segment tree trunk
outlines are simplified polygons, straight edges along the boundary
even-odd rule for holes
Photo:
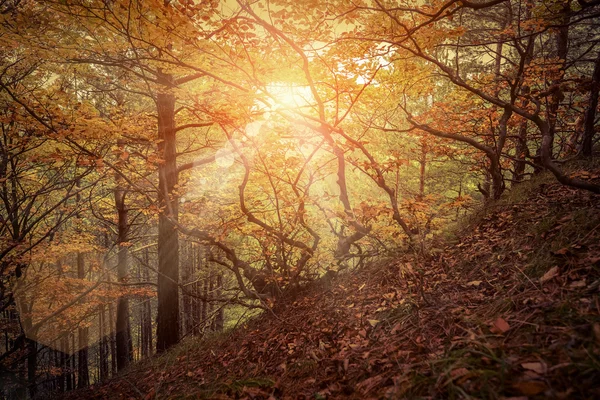
[[[142,306],[142,329],[141,333],[142,339],[142,358],[149,357],[152,353],[152,323],[151,304],[150,299],[144,299]],[[144,267],[142,271],[142,276],[144,281],[149,281],[150,279],[148,268]],[[149,265],[149,255],[147,247],[144,251],[144,265]]]
[[[591,156],[593,149],[593,138],[595,135],[595,123],[599,97],[600,87],[600,52],[599,52],[596,60],[590,88],[590,94],[588,102],[588,107],[585,113],[584,122],[584,127],[582,147],[582,154],[585,156]]]
[[[202,246],[198,246],[196,253],[196,262],[194,266],[194,272],[195,280],[193,294],[200,295],[202,290],[201,282],[199,278],[205,259],[205,254]],[[202,312],[204,304],[202,300],[198,298],[194,298],[193,323],[193,334],[197,336],[200,332],[200,324],[202,320]]]
[[[118,235],[117,239],[118,251],[118,259],[117,274],[118,282],[122,283],[126,283],[128,279],[128,210],[125,205],[125,200],[126,192],[119,184],[119,179],[117,176],[117,187],[115,190],[115,203],[118,215]],[[130,341],[131,336],[129,322],[129,310],[128,297],[121,295],[117,302],[116,329],[116,356],[117,370],[121,370],[129,365],[132,358],[130,350]]]
[[[68,378],[68,367],[67,363],[68,359],[68,338],[65,336],[60,339],[60,358],[61,372],[59,384],[61,390],[59,391],[63,392],[71,390],[70,386],[70,382]]]
[[[71,365],[70,372],[70,376],[72,383],[72,388],[74,389],[77,387],[76,376],[77,367],[76,362],[76,352],[75,333],[71,333],[71,345],[72,353],[70,357]]]
[[[548,138],[550,149],[550,158],[553,159],[553,154],[558,112],[561,103],[564,98],[564,93],[560,87],[560,83],[564,76],[568,51],[569,22],[571,10],[570,1],[566,1],[563,5],[562,9],[557,19],[560,26],[556,30],[556,54],[560,63],[559,77],[551,82],[551,87],[555,87],[552,93],[547,109],[547,118],[549,126]]]
[[[194,262],[193,258],[194,252],[190,248],[191,244],[188,242],[186,245],[186,252],[185,263],[183,267],[183,274],[182,279],[187,292],[191,291],[191,285],[189,285],[193,280],[193,268]],[[183,304],[183,310],[182,319],[184,322],[184,330],[186,335],[190,334],[193,328],[194,321],[193,321],[192,298],[189,294],[183,294],[182,298]]]
[[[78,329],[78,384],[78,388],[82,388],[89,385],[88,355],[88,327],[84,327]],[[77,264],[78,278],[83,280],[85,277],[85,266],[83,253],[79,252],[77,254]]]
[[[224,327],[224,313],[223,306],[220,306],[215,317],[215,332],[222,332]],[[218,299],[221,295],[221,291],[223,283],[223,278],[221,273],[217,274],[216,291],[216,296]]]
[[[527,152],[527,135],[528,121],[523,119],[519,127],[519,132],[515,150],[515,155],[516,159],[513,165],[513,184],[523,181],[526,164],[524,160],[526,156]]]
[[[108,339],[105,327],[106,323],[105,306],[102,304],[99,309],[99,329],[100,333],[99,354],[99,377],[100,381],[105,381],[108,377]]]
[[[214,310],[214,305],[211,301],[208,304],[209,307],[208,312],[210,316],[211,319],[210,330],[214,332],[216,330],[215,323],[216,317],[215,319]],[[209,277],[209,286],[210,284],[209,292],[211,297],[213,297],[213,295],[215,288],[215,278],[213,274],[211,273]]]
[[[419,160],[420,167],[419,184],[419,200],[422,201],[424,197],[425,187],[425,178],[427,158],[427,146],[423,143],[421,143],[421,152]]]
[[[108,326],[109,326],[109,343],[111,359],[111,374],[112,376],[116,375],[117,369],[117,364],[116,362],[117,358],[116,354],[115,337],[114,333],[112,329],[115,326],[114,321],[114,310],[111,302],[108,306],[108,318],[109,322]]]
[[[36,376],[37,370],[37,342],[31,339],[27,339],[28,353],[27,362],[28,382],[30,397],[34,398],[37,392]]]
[[[206,300],[202,300],[201,324],[205,327],[209,312],[208,308],[209,304]],[[203,280],[203,295],[205,299],[208,297],[209,289],[210,270],[211,269],[207,268],[208,269],[207,274]],[[208,267],[208,263],[207,266]]]
[[[177,343],[179,339],[179,302],[178,293],[179,271],[179,253],[178,232],[176,226],[173,222],[177,220],[178,214],[178,199],[174,192],[178,178],[176,162],[175,98],[172,93],[158,93],[157,98],[159,143],[158,148],[162,161],[158,166],[159,178],[159,185],[158,196],[161,212],[159,216],[158,249],[158,288],[157,293],[158,301],[157,324],[157,351],[162,352]],[[172,77],[165,74],[162,78],[167,87],[172,87]]]

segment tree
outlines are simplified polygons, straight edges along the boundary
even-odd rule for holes
[[[413,56],[430,63],[450,82],[456,86],[457,90],[475,96],[494,112],[498,111],[494,124],[497,128],[494,148],[467,136],[437,129],[429,124],[416,120],[407,109],[408,121],[415,127],[434,135],[467,143],[486,154],[490,160],[490,170],[493,182],[493,197],[497,198],[502,191],[503,180],[500,157],[507,137],[509,122],[512,116],[516,115],[529,121],[536,127],[541,136],[541,142],[539,146],[539,164],[553,173],[561,183],[595,192],[600,191],[597,185],[568,177],[559,169],[552,158],[555,127],[555,117],[559,96],[556,91],[560,89],[556,83],[539,91],[523,90],[523,83],[532,80],[535,67],[527,67],[528,52],[523,48],[522,40],[534,35],[554,23],[553,17],[547,14],[534,18],[527,18],[526,13],[516,13],[516,19],[512,22],[517,26],[507,31],[516,51],[516,58],[506,59],[510,62],[503,73],[499,91],[493,86],[484,85],[489,81],[466,76],[455,66],[443,61],[434,50],[437,44],[442,47],[450,45],[445,38],[454,36],[458,37],[462,36],[460,29],[452,28],[448,29],[446,22],[451,16],[463,10],[475,16],[480,14],[482,10],[492,9],[505,1],[494,1],[487,3],[445,3],[435,8],[433,13],[416,8],[410,8],[401,18],[395,9],[379,3],[377,8],[393,25],[400,33],[398,38],[389,39],[384,35],[378,35],[380,40],[388,41],[404,54]],[[557,73],[562,77],[565,73],[559,63],[547,71],[549,75]],[[589,9],[576,13],[581,17],[580,21],[590,18]],[[558,36],[560,51],[564,51],[564,32]],[[469,47],[479,46],[486,50],[487,45],[474,40]],[[549,101],[546,109],[547,117],[543,117],[542,108],[543,101]],[[459,46],[468,45],[464,40]],[[431,37],[437,37],[436,41],[430,41]],[[438,36],[430,36],[433,32]]]

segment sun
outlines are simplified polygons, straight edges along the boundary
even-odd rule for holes
[[[266,102],[268,105],[269,111],[273,112],[279,110],[300,110],[308,107],[315,101],[309,86],[291,83],[281,82],[272,82],[266,86],[266,92],[267,98]]]

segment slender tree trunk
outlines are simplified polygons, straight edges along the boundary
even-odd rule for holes
[[[117,186],[115,189],[115,204],[118,216],[117,233],[118,258],[117,273],[117,278],[119,283],[127,283],[128,277],[128,210],[125,204],[126,191],[121,185],[121,180],[119,175],[116,176]],[[117,302],[116,327],[116,346],[117,370],[121,370],[129,365],[132,358],[130,342],[131,336],[129,321],[129,304],[127,296],[121,295]],[[119,143],[120,148],[123,149],[123,144]]]
[[[70,375],[72,383],[72,387],[74,390],[77,386],[76,375],[77,368],[76,361],[76,342],[75,333],[71,333],[71,347],[72,353],[70,356],[71,366],[70,371]]]
[[[202,300],[202,310],[201,317],[202,325],[206,327],[206,322],[208,317],[209,311],[209,304],[206,300]],[[207,268],[208,269],[207,274],[204,279],[203,282],[203,295],[205,299],[208,297],[209,290],[210,270],[211,269]]]
[[[427,146],[423,143],[421,143],[421,152],[419,160],[420,167],[419,194],[419,200],[423,201],[425,190],[425,178],[427,159]]]
[[[144,358],[149,357],[152,353],[152,323],[151,304],[150,299],[145,299],[142,305],[142,330],[141,334],[142,338],[142,357]],[[148,268],[144,267],[142,271],[142,276],[144,281],[149,281],[150,279]],[[147,247],[144,251],[144,265],[149,265],[150,259]]]
[[[108,377],[108,339],[106,331],[106,322],[105,307],[102,303],[99,310],[99,326],[100,336],[99,359],[99,377],[100,381],[105,381]]]
[[[37,392],[37,388],[36,379],[38,358],[37,343],[36,341],[31,339],[27,339],[28,352],[27,361],[28,382],[30,398],[34,398]]]
[[[515,160],[513,164],[513,184],[521,182],[524,178],[524,174],[526,166],[525,158],[529,153],[527,138],[528,134],[528,120],[524,119],[520,122],[515,148]],[[524,69],[529,66],[533,57],[534,45],[536,36],[532,34],[528,37],[523,62]],[[523,85],[520,90],[522,95],[528,95],[530,92],[530,87],[527,85]],[[529,104],[529,100],[525,99],[522,105],[525,109]],[[526,17],[530,19],[530,12],[529,7],[526,12]]]
[[[64,340],[64,363],[65,369],[66,387],[66,391],[70,391],[73,390],[72,380],[71,378],[72,374],[71,367],[71,359],[70,352],[69,335]]]
[[[553,158],[554,144],[556,132],[556,127],[558,120],[558,110],[565,95],[559,85],[564,76],[568,52],[569,23],[571,10],[570,1],[566,1],[563,5],[562,9],[557,19],[560,25],[557,29],[556,34],[556,55],[559,60],[559,77],[551,82],[551,86],[555,86],[550,99],[547,110],[547,117],[549,128],[548,137],[550,141],[550,157]]]
[[[220,332],[222,332],[224,327],[224,311],[222,305],[217,312],[216,316],[215,317],[215,331]],[[223,278],[221,273],[220,272],[217,276],[216,288],[216,297],[220,297],[221,295],[221,291],[223,283]]]
[[[88,355],[88,327],[84,327],[78,329],[78,388],[82,388],[89,385]],[[78,278],[83,280],[85,277],[85,265],[83,253],[79,252],[77,254],[77,264]]]
[[[66,387],[67,369],[67,349],[68,343],[65,337],[60,338],[60,353],[59,351],[60,359],[60,364],[61,372],[59,378],[59,391],[62,393],[70,389]]]
[[[59,339],[58,343],[59,345],[59,350],[55,350],[55,364],[60,371],[56,379],[57,383],[56,386],[59,393],[63,393],[65,389],[64,382],[65,382],[64,377],[63,366],[64,368],[63,361],[63,352],[61,351],[62,347],[62,339]]]
[[[492,197],[495,201],[500,198],[503,192],[505,187],[504,183],[504,179],[501,171],[499,162],[497,159],[491,161],[491,166],[492,188]]]
[[[184,331],[187,336],[192,331],[193,325],[192,302],[192,297],[188,294],[183,294],[182,298],[183,306],[183,310],[182,319],[184,323]],[[190,287],[189,283],[192,282],[193,278],[192,267],[193,269],[193,252],[189,250],[190,243],[186,243],[185,250],[186,248],[185,255],[186,253],[185,262],[183,268],[183,274],[182,279],[184,284],[186,284],[186,292],[190,292]]]
[[[500,163],[500,160],[506,140],[507,136],[508,122],[512,115],[512,111],[509,109],[505,109],[500,119],[498,127],[498,136],[495,156],[490,159],[490,172],[492,180],[492,196],[494,200],[499,199],[505,189],[504,178],[502,171],[502,167]]]
[[[592,155],[593,147],[593,139],[595,135],[595,130],[596,128],[595,123],[599,97],[600,87],[600,52],[599,52],[596,60],[590,88],[590,93],[588,103],[588,107],[585,113],[584,122],[584,127],[582,147],[582,154],[588,157]]]
[[[524,160],[527,153],[527,135],[528,121],[523,119],[519,127],[519,132],[515,150],[515,155],[516,159],[513,164],[513,184],[523,181],[526,164]]]
[[[158,148],[162,161],[158,166],[159,178],[159,203],[161,207],[161,212],[159,216],[158,251],[158,294],[157,331],[157,351],[162,352],[177,343],[179,339],[179,298],[178,294],[179,270],[179,253],[178,232],[176,226],[173,222],[177,220],[178,214],[178,200],[174,192],[178,178],[176,162],[175,98],[172,93],[158,93],[157,98],[159,143]],[[165,74],[162,78],[167,87],[172,86],[172,77]]]
[[[199,295],[201,294],[201,282],[199,278],[202,268],[204,264],[204,252],[202,246],[198,246],[196,253],[196,262],[194,266],[194,274],[195,280],[193,292],[194,294]],[[199,328],[202,318],[203,301],[198,298],[194,298],[193,325],[193,334],[196,335],[200,333]]]
[[[114,322],[114,308],[112,304],[108,304],[108,318],[110,330],[109,339],[109,343],[111,359],[111,374],[112,376],[116,375],[117,369],[117,361],[115,341],[115,334],[112,328],[116,326]]]
[[[216,330],[215,327],[215,318],[216,320],[214,313],[214,304],[211,302],[209,302],[209,311],[208,311],[211,318],[210,330],[214,332]],[[212,298],[215,289],[214,280],[215,276],[211,273],[209,280],[210,289],[209,290],[211,296]]]

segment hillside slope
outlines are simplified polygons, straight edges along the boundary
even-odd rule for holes
[[[72,394],[71,398],[162,398],[332,399],[401,398],[558,398],[600,398],[600,196],[565,188],[548,177],[533,183],[524,183],[505,198],[482,213],[449,244],[433,250],[433,255],[422,259],[406,256],[368,267],[351,276],[338,277],[329,288],[315,288],[277,314],[267,314],[223,336],[199,341],[188,340],[172,351],[136,367],[105,384]],[[583,178],[599,179],[598,171]]]

